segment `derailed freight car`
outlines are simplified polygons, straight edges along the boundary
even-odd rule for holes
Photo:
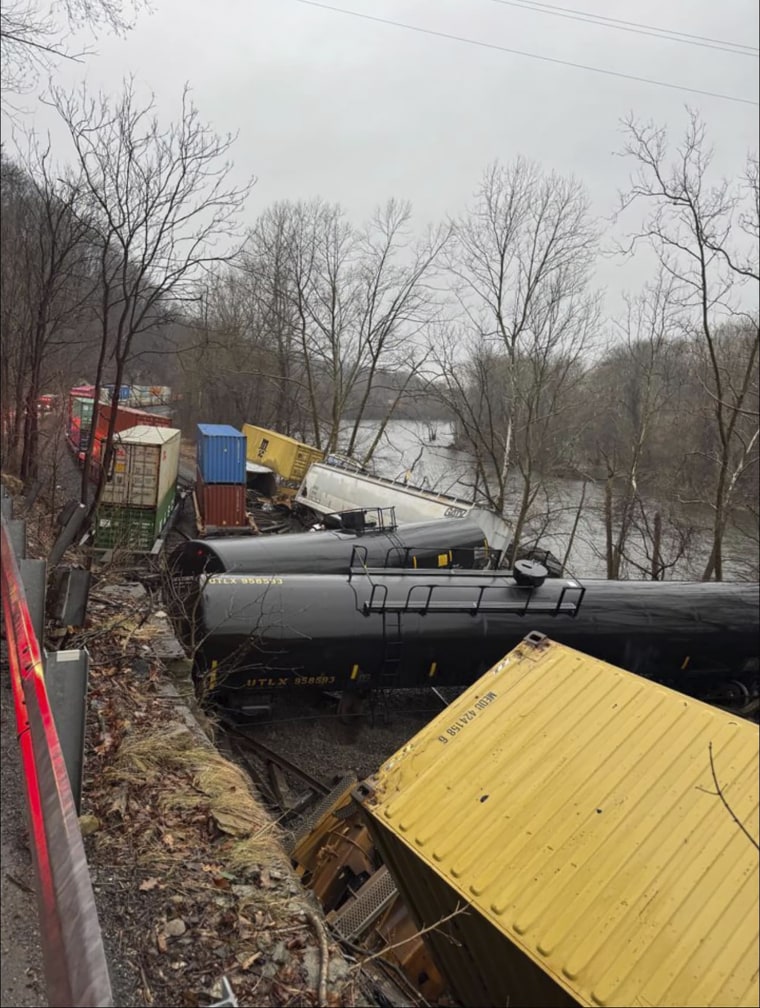
[[[340,521],[340,528],[278,536],[241,536],[215,540],[191,540],[179,546],[170,559],[174,577],[189,577],[203,574],[238,573],[266,574],[304,573],[339,574],[348,572],[353,562],[371,567],[405,568],[484,567],[496,560],[489,549],[485,535],[475,522],[465,519],[448,519],[397,526],[391,509],[368,509],[336,516]]]
[[[519,583],[507,574],[476,571],[392,571],[363,568],[345,575],[226,573],[209,577],[193,606],[191,632],[197,681],[204,693],[213,692],[222,706],[244,706],[248,696],[262,691],[302,685],[365,691],[375,687],[414,688],[429,685],[468,685],[533,629],[594,656],[711,702],[744,702],[757,693],[758,621],[758,586],[752,584],[589,581],[551,579],[539,584]],[[522,561],[522,572],[536,566]]]
[[[758,1002],[758,727],[548,640],[532,638],[520,644],[406,744],[353,793],[368,818],[372,835],[460,1003],[467,1005],[575,1006],[756,1006]]]

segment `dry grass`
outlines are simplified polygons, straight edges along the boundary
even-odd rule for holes
[[[113,783],[139,784],[146,783],[169,770],[176,771],[185,771],[199,764],[209,750],[197,744],[187,729],[176,723],[167,730],[158,726],[128,735],[123,740],[113,763],[106,772],[106,779]]]
[[[249,779],[239,767],[229,762],[211,746],[199,743],[185,726],[176,723],[170,726],[153,727],[124,737],[113,764],[105,771],[104,778],[112,787],[142,791],[146,788],[157,788],[156,805],[161,814],[161,822],[171,829],[175,846],[179,843],[190,843],[200,819],[210,820],[224,837],[224,862],[230,873],[244,878],[253,868],[285,866],[280,831],[253,795]],[[166,849],[157,844],[152,856],[159,852],[166,858]],[[147,831],[155,830],[155,823],[151,823]]]
[[[10,496],[15,497],[23,494],[23,484],[21,480],[9,474],[4,473],[0,473],[0,480],[8,492]]]

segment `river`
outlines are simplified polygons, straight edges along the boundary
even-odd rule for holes
[[[378,475],[401,479],[407,476],[410,484],[466,498],[473,499],[473,465],[468,455],[451,447],[454,440],[453,425],[442,421],[414,421],[397,420],[389,422],[371,463]],[[565,557],[572,529],[584,491],[580,480],[553,479],[546,482],[536,516],[531,525],[532,536],[561,559]],[[582,509],[566,566],[567,570],[578,577],[606,577],[602,486],[589,482],[586,486]],[[687,549],[665,576],[673,580],[694,580],[700,577],[708,556],[710,540],[708,519],[691,514],[687,520],[693,530]],[[724,550],[724,576],[726,580],[751,580],[757,577],[757,545],[735,527],[726,532]],[[377,434],[378,423],[369,421],[362,424],[359,445],[354,454],[358,458]],[[663,553],[666,562],[677,553],[674,530],[663,529]],[[630,545],[637,561],[647,566],[643,540],[641,536]],[[629,566],[625,575],[635,579],[644,576],[633,566]],[[519,492],[519,480],[513,480],[509,486],[516,499]]]

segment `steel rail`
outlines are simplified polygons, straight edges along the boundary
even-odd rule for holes
[[[38,903],[41,941],[48,1003],[54,1008],[110,1008],[113,1002],[104,948],[75,805],[46,688],[40,647],[35,634],[4,517],[1,530],[2,600],[10,672],[26,796],[30,842]]]
[[[330,787],[285,757],[254,738],[248,733],[242,730],[228,719],[222,718],[222,724],[225,731],[232,736],[245,742],[247,746],[263,760],[277,765],[283,770],[299,778],[308,784],[310,788],[320,795],[325,795],[329,793]]]

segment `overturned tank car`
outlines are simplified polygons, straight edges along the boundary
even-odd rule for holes
[[[380,688],[468,685],[531,631],[540,631],[560,642],[701,699],[718,703],[757,696],[758,621],[757,584],[585,581],[547,578],[545,569],[529,561],[517,561],[514,574],[477,570],[391,570],[355,564],[344,574],[234,573],[213,574],[200,588],[186,626],[199,689],[224,707],[242,707],[257,693],[305,686],[359,692]]]

